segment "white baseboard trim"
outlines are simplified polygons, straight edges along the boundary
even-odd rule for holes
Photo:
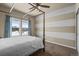
[[[46,40],[45,41],[47,42],[59,45],[70,48],[75,49],[77,48],[74,47],[65,45],[54,42],[53,42]]]

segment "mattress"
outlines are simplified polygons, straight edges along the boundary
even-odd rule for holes
[[[39,37],[27,36],[23,36],[19,37],[15,37],[9,38],[4,38],[0,39],[0,56],[25,56],[26,55],[27,56],[31,54],[39,49],[43,48],[44,47],[43,44],[42,39],[38,38]]]

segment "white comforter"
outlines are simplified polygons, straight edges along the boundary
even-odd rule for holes
[[[28,36],[20,36],[22,37],[18,37],[6,38],[0,39],[0,55],[5,56],[16,56],[29,55],[39,49],[43,48],[43,44],[42,39],[36,37]]]

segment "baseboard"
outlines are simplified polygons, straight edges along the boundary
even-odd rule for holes
[[[46,40],[46,42],[47,42],[59,45],[70,48],[75,49],[77,48],[74,47],[65,45],[54,42],[51,42]]]

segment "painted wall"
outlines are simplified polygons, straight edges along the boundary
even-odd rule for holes
[[[4,32],[5,20],[6,16],[5,18],[5,14],[0,12],[0,37],[4,37]]]
[[[35,17],[32,16],[29,18],[31,22],[31,26],[32,36],[35,36],[36,32],[35,29],[35,25],[36,21],[35,23]]]
[[[45,32],[46,37],[45,35],[46,41],[48,41],[52,43],[58,44],[69,47],[74,48],[76,48],[76,38],[75,33],[76,35],[75,30],[75,4],[71,4],[65,7],[59,8],[61,6],[58,6],[58,9],[53,10],[47,13],[46,12],[46,16],[45,20],[46,18],[45,23],[45,30],[46,34]],[[36,32],[37,36],[42,37],[42,36],[43,32],[42,34],[43,28],[43,23],[42,19],[43,21],[43,16],[41,15],[37,17],[36,18],[36,30],[37,34]]]

